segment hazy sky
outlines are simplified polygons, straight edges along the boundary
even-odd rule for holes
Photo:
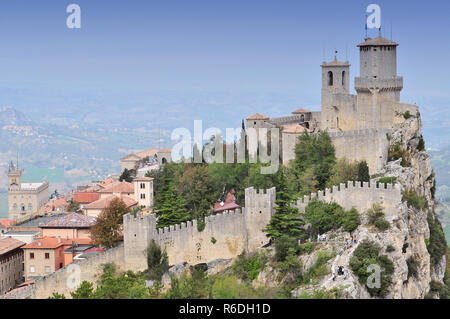
[[[364,37],[365,10],[368,4],[375,3],[381,5],[384,36],[390,37],[392,24],[393,40],[400,43],[398,54],[398,74],[405,76],[403,96],[420,99],[425,96],[449,100],[450,40],[449,1],[343,1],[329,0],[311,1],[217,0],[213,1],[131,0],[124,1],[88,0],[13,0],[0,2],[0,86],[16,88],[32,87],[73,89],[101,89],[116,90],[139,89],[160,89],[222,91],[295,92],[302,95],[307,103],[316,104],[320,103],[320,64],[324,57],[328,60],[332,58],[334,49],[339,50],[338,57],[343,60],[347,56],[352,65],[351,77],[359,75],[359,56],[356,46]],[[82,8],[82,28],[77,30],[66,28],[66,6],[75,2]],[[378,31],[370,30],[369,35],[376,36]]]

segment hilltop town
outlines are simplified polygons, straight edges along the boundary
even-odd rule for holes
[[[403,78],[397,75],[397,43],[380,36],[366,39],[357,46],[360,56],[360,76],[355,78],[355,95],[349,93],[350,66],[347,61],[332,60],[321,64],[322,81],[321,112],[309,111],[306,106],[293,110],[291,115],[273,118],[258,112],[247,117],[245,129],[277,128],[281,130],[281,167],[274,176],[259,174],[260,163],[173,163],[170,150],[152,148],[127,155],[120,160],[122,171],[118,174],[62,195],[56,194],[48,201],[48,183],[41,181],[22,182],[19,164],[10,163],[9,172],[9,219],[3,220],[0,244],[0,260],[14,266],[3,269],[0,290],[4,298],[79,297],[82,286],[96,285],[96,274],[111,272],[111,266],[118,272],[129,271],[148,281],[136,283],[148,298],[155,294],[176,294],[174,282],[186,280],[198,280],[198,266],[203,264],[207,274],[230,280],[250,295],[257,292],[273,297],[276,289],[285,291],[284,297],[314,297],[321,293],[337,298],[439,298],[447,295],[446,254],[447,245],[435,212],[435,176],[425,150],[419,106],[400,101]],[[370,255],[381,269],[381,286],[373,288],[367,285],[366,259]],[[101,236],[101,223],[117,217],[118,211],[120,219],[116,233]],[[80,279],[77,285],[66,285],[71,275],[71,265],[79,266]],[[149,251],[159,251],[164,257],[150,265]],[[246,156],[259,152],[249,144]],[[186,273],[192,273],[192,279],[186,279]]]

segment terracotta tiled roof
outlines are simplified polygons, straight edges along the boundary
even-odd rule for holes
[[[398,43],[392,41],[383,37],[380,36],[376,38],[369,38],[369,37],[365,39],[365,42],[358,44],[357,47],[370,46],[398,46]]]
[[[53,237],[42,237],[22,247],[24,249],[54,249],[59,247],[63,245],[63,241],[61,238]]]
[[[54,219],[49,222],[39,227],[44,228],[88,228],[92,226],[96,223],[96,217],[87,216],[80,214],[76,213],[72,213],[67,215]]]
[[[303,133],[304,131],[308,131],[305,127],[299,124],[292,124],[288,125],[284,125],[283,128],[282,133],[299,134]]]
[[[76,192],[74,196],[73,200],[79,203],[85,204],[93,202],[99,199],[101,194],[97,192]]]
[[[158,153],[161,152],[167,153],[171,153],[171,150],[167,148],[162,148],[164,149],[160,149],[158,152]]]
[[[0,240],[0,256],[8,252],[18,248],[25,245],[25,243],[23,242],[10,237],[8,237]]]
[[[297,109],[293,111],[292,110],[292,114],[298,114],[304,113],[308,113],[312,112],[303,108],[299,108]]]
[[[270,118],[265,115],[262,114],[257,112],[257,113],[251,115],[246,118],[248,120],[269,120]]]
[[[104,181],[100,183],[98,183],[98,186],[102,188],[108,187],[107,186],[112,184],[113,183],[117,181],[112,178],[109,178]]]
[[[30,243],[22,247],[24,249],[55,249],[61,246],[72,246],[73,242],[79,245],[86,245],[92,243],[92,239],[88,238],[72,238],[68,239],[53,237],[45,236],[47,237],[41,237]]]
[[[111,196],[104,198],[98,200],[85,206],[84,208],[87,209],[103,209],[107,207],[108,207],[112,200],[113,200],[120,197],[114,196],[116,195],[111,195]],[[127,196],[123,196],[119,198],[129,207],[133,206],[134,205],[138,203],[133,199]]]
[[[155,148],[150,148],[150,149],[141,151],[139,152],[134,153],[141,158],[150,157],[154,156],[159,151]]]
[[[10,227],[16,225],[16,221],[11,219],[2,219],[1,221],[0,219],[0,224],[5,227]]]
[[[150,181],[154,180],[154,178],[148,177],[147,177],[143,176],[145,177],[138,177],[132,180],[135,181]]]
[[[65,198],[61,196],[60,198],[54,199],[49,200],[46,204],[39,209],[40,212],[49,212],[57,210],[65,210],[65,209],[69,204]]]
[[[110,185],[99,191],[99,193],[134,193],[134,186],[132,183],[126,182],[122,182],[119,181],[115,182]]]

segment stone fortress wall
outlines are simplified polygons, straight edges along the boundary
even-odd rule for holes
[[[331,202],[335,202],[340,205],[346,210],[350,210],[353,206],[357,209],[359,213],[363,213],[369,209],[375,203],[379,203],[383,208],[386,215],[395,215],[397,211],[397,206],[402,202],[402,196],[399,184],[378,184],[374,181],[370,182],[356,182],[350,181],[346,183],[342,183],[338,186],[333,186],[331,189],[327,188],[323,191],[304,196],[304,198],[298,200],[296,206],[300,212],[304,212],[307,205],[314,198],[331,203]]]
[[[246,251],[252,251],[268,242],[268,237],[261,231],[269,221],[273,212],[273,206],[275,202],[275,187],[266,191],[249,188],[245,190],[245,206],[241,211],[212,215],[205,218],[205,227],[202,231],[198,230],[197,220],[190,221],[169,227],[156,228],[156,217],[152,215],[134,217],[129,214],[124,217],[125,269],[141,270],[146,269],[147,265],[145,255],[145,251],[152,239],[162,248],[166,250],[171,265],[183,262],[187,262],[191,264],[205,263],[220,258],[233,258]]]
[[[156,229],[156,218],[152,215],[134,217],[130,214],[124,215],[124,244],[84,260],[78,261],[36,281],[34,286],[18,289],[13,293],[0,297],[6,299],[47,298],[54,292],[62,293],[68,297],[75,288],[72,280],[75,276],[73,265],[78,265],[80,282],[86,280],[95,283],[104,263],[115,263],[120,270],[144,271],[147,267],[145,251],[152,239],[167,251],[170,265],[186,262],[190,264],[206,263],[216,259],[233,258],[245,252],[252,252],[267,244],[269,240],[262,230],[269,222],[274,210],[276,190],[272,188],[268,190],[256,190],[252,187],[245,190],[245,208],[238,212],[213,215],[206,218],[204,231],[198,231],[196,220],[160,229]],[[359,213],[363,213],[375,203],[379,203],[383,206],[386,216],[395,215],[402,198],[399,185],[354,182],[350,182],[306,196],[298,201],[295,205],[303,213],[310,200],[315,198],[329,202],[336,202],[347,210],[355,207]]]

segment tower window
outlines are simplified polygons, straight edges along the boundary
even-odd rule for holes
[[[342,86],[346,85],[345,84],[345,71],[342,71]]]
[[[328,84],[329,86],[333,86],[333,74],[330,70],[328,73]]]

